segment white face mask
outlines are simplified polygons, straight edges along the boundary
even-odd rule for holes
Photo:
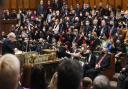
[[[115,23],[112,21],[110,21],[110,24],[113,25]]]
[[[120,40],[117,40],[116,43],[120,43]]]
[[[94,20],[93,23],[94,25],[97,24],[98,20]]]
[[[88,22],[85,23],[87,26],[91,24]]]
[[[46,30],[44,26],[43,29],[44,33]]]
[[[82,13],[80,13],[80,16],[82,16]]]
[[[77,35],[77,32],[74,32],[74,35]]]
[[[91,34],[88,34],[88,37],[91,37]]]
[[[52,15],[55,16],[57,14],[53,12]]]

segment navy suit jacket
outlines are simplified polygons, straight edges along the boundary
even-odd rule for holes
[[[88,65],[92,68],[94,68],[96,64],[96,56],[93,54],[92,53],[90,61]],[[89,59],[89,55],[91,54],[87,54],[86,57],[87,62]]]
[[[111,58],[109,54],[107,54],[104,58],[101,64],[100,63],[101,69],[105,69],[109,67],[110,65],[110,58]],[[100,59],[105,55],[102,55],[98,58],[97,63],[101,60]]]
[[[40,14],[45,14],[46,12],[44,5],[39,5],[37,8],[37,12],[40,16]]]
[[[2,54],[4,54],[9,53],[14,54],[14,49],[16,48],[15,43],[11,42],[8,38],[4,40],[2,46]]]

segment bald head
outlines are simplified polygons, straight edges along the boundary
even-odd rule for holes
[[[93,89],[110,89],[110,85],[109,80],[106,76],[102,75],[100,75],[96,77],[93,82]]]
[[[16,89],[19,78],[20,70],[20,63],[18,59],[15,55],[9,54],[5,54],[7,55],[3,55],[0,60],[0,89]]]

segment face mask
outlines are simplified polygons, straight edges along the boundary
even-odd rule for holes
[[[56,13],[57,16],[59,16],[59,13]]]
[[[44,26],[43,29],[44,33],[46,30]]]
[[[112,21],[110,21],[110,25],[113,25],[115,23]]]
[[[116,43],[119,44],[120,42],[120,40],[117,40]]]
[[[88,34],[88,37],[91,37],[91,34]]]
[[[79,15],[82,16],[82,14]]]
[[[74,32],[74,35],[77,35],[77,32]]]
[[[55,16],[55,13],[53,13],[53,16]]]
[[[94,20],[93,23],[95,26],[97,24],[97,20]]]
[[[86,22],[87,27],[90,23],[88,22]]]

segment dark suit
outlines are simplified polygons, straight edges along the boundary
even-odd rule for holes
[[[112,37],[114,37],[117,31],[117,27],[112,27],[109,32],[109,36]]]
[[[66,53],[66,49],[67,50],[64,46],[60,46],[59,49],[58,54],[58,58],[66,57],[70,57],[70,55]]]
[[[86,57],[85,62],[88,62],[88,64],[85,63],[83,67],[84,72],[84,76],[86,76],[86,74],[88,71],[89,70],[95,67],[96,63],[96,56],[94,54],[90,53],[84,56]]]
[[[106,54],[101,54],[101,55],[97,60],[96,64],[98,64],[101,59],[102,58],[103,58],[101,64],[100,62],[100,67],[98,68],[93,68],[87,71],[87,76],[88,74],[90,78],[91,77],[93,79],[99,74],[103,71],[104,71],[109,67],[110,63],[110,55],[108,53],[105,57],[104,55]]]
[[[66,41],[70,42],[71,43],[72,43],[74,38],[75,38],[75,35],[71,33],[70,34],[66,34]]]
[[[61,10],[62,4],[62,3],[58,1],[59,2],[54,2],[53,5],[53,10]]]
[[[77,46],[81,46],[84,40],[85,40],[83,35],[82,38],[79,34],[77,37],[76,35],[75,42],[79,45]]]
[[[103,27],[100,27],[102,28],[98,31],[98,35],[102,36],[101,37],[105,34],[105,35],[108,39],[109,35],[109,27],[107,26]]]
[[[104,70],[108,68],[110,64],[110,55],[108,53],[103,59],[102,64],[101,62],[100,67],[101,65],[100,70]],[[106,54],[102,55],[98,58],[97,63],[101,60],[100,59]]]
[[[106,8],[104,8],[102,9],[100,14],[102,15],[100,16],[110,16],[110,11]]]
[[[80,8],[76,8],[75,12],[76,10],[76,16],[78,16],[79,18],[80,12]]]
[[[39,5],[37,8],[37,12],[40,16],[42,14],[46,15],[46,10],[44,6],[45,5]]]
[[[84,31],[84,32],[87,36],[91,31],[92,33],[93,28],[90,26],[85,26]]]
[[[16,48],[15,43],[11,42],[8,38],[4,40],[2,46],[2,54],[4,54],[9,53],[14,54],[14,49]]]

